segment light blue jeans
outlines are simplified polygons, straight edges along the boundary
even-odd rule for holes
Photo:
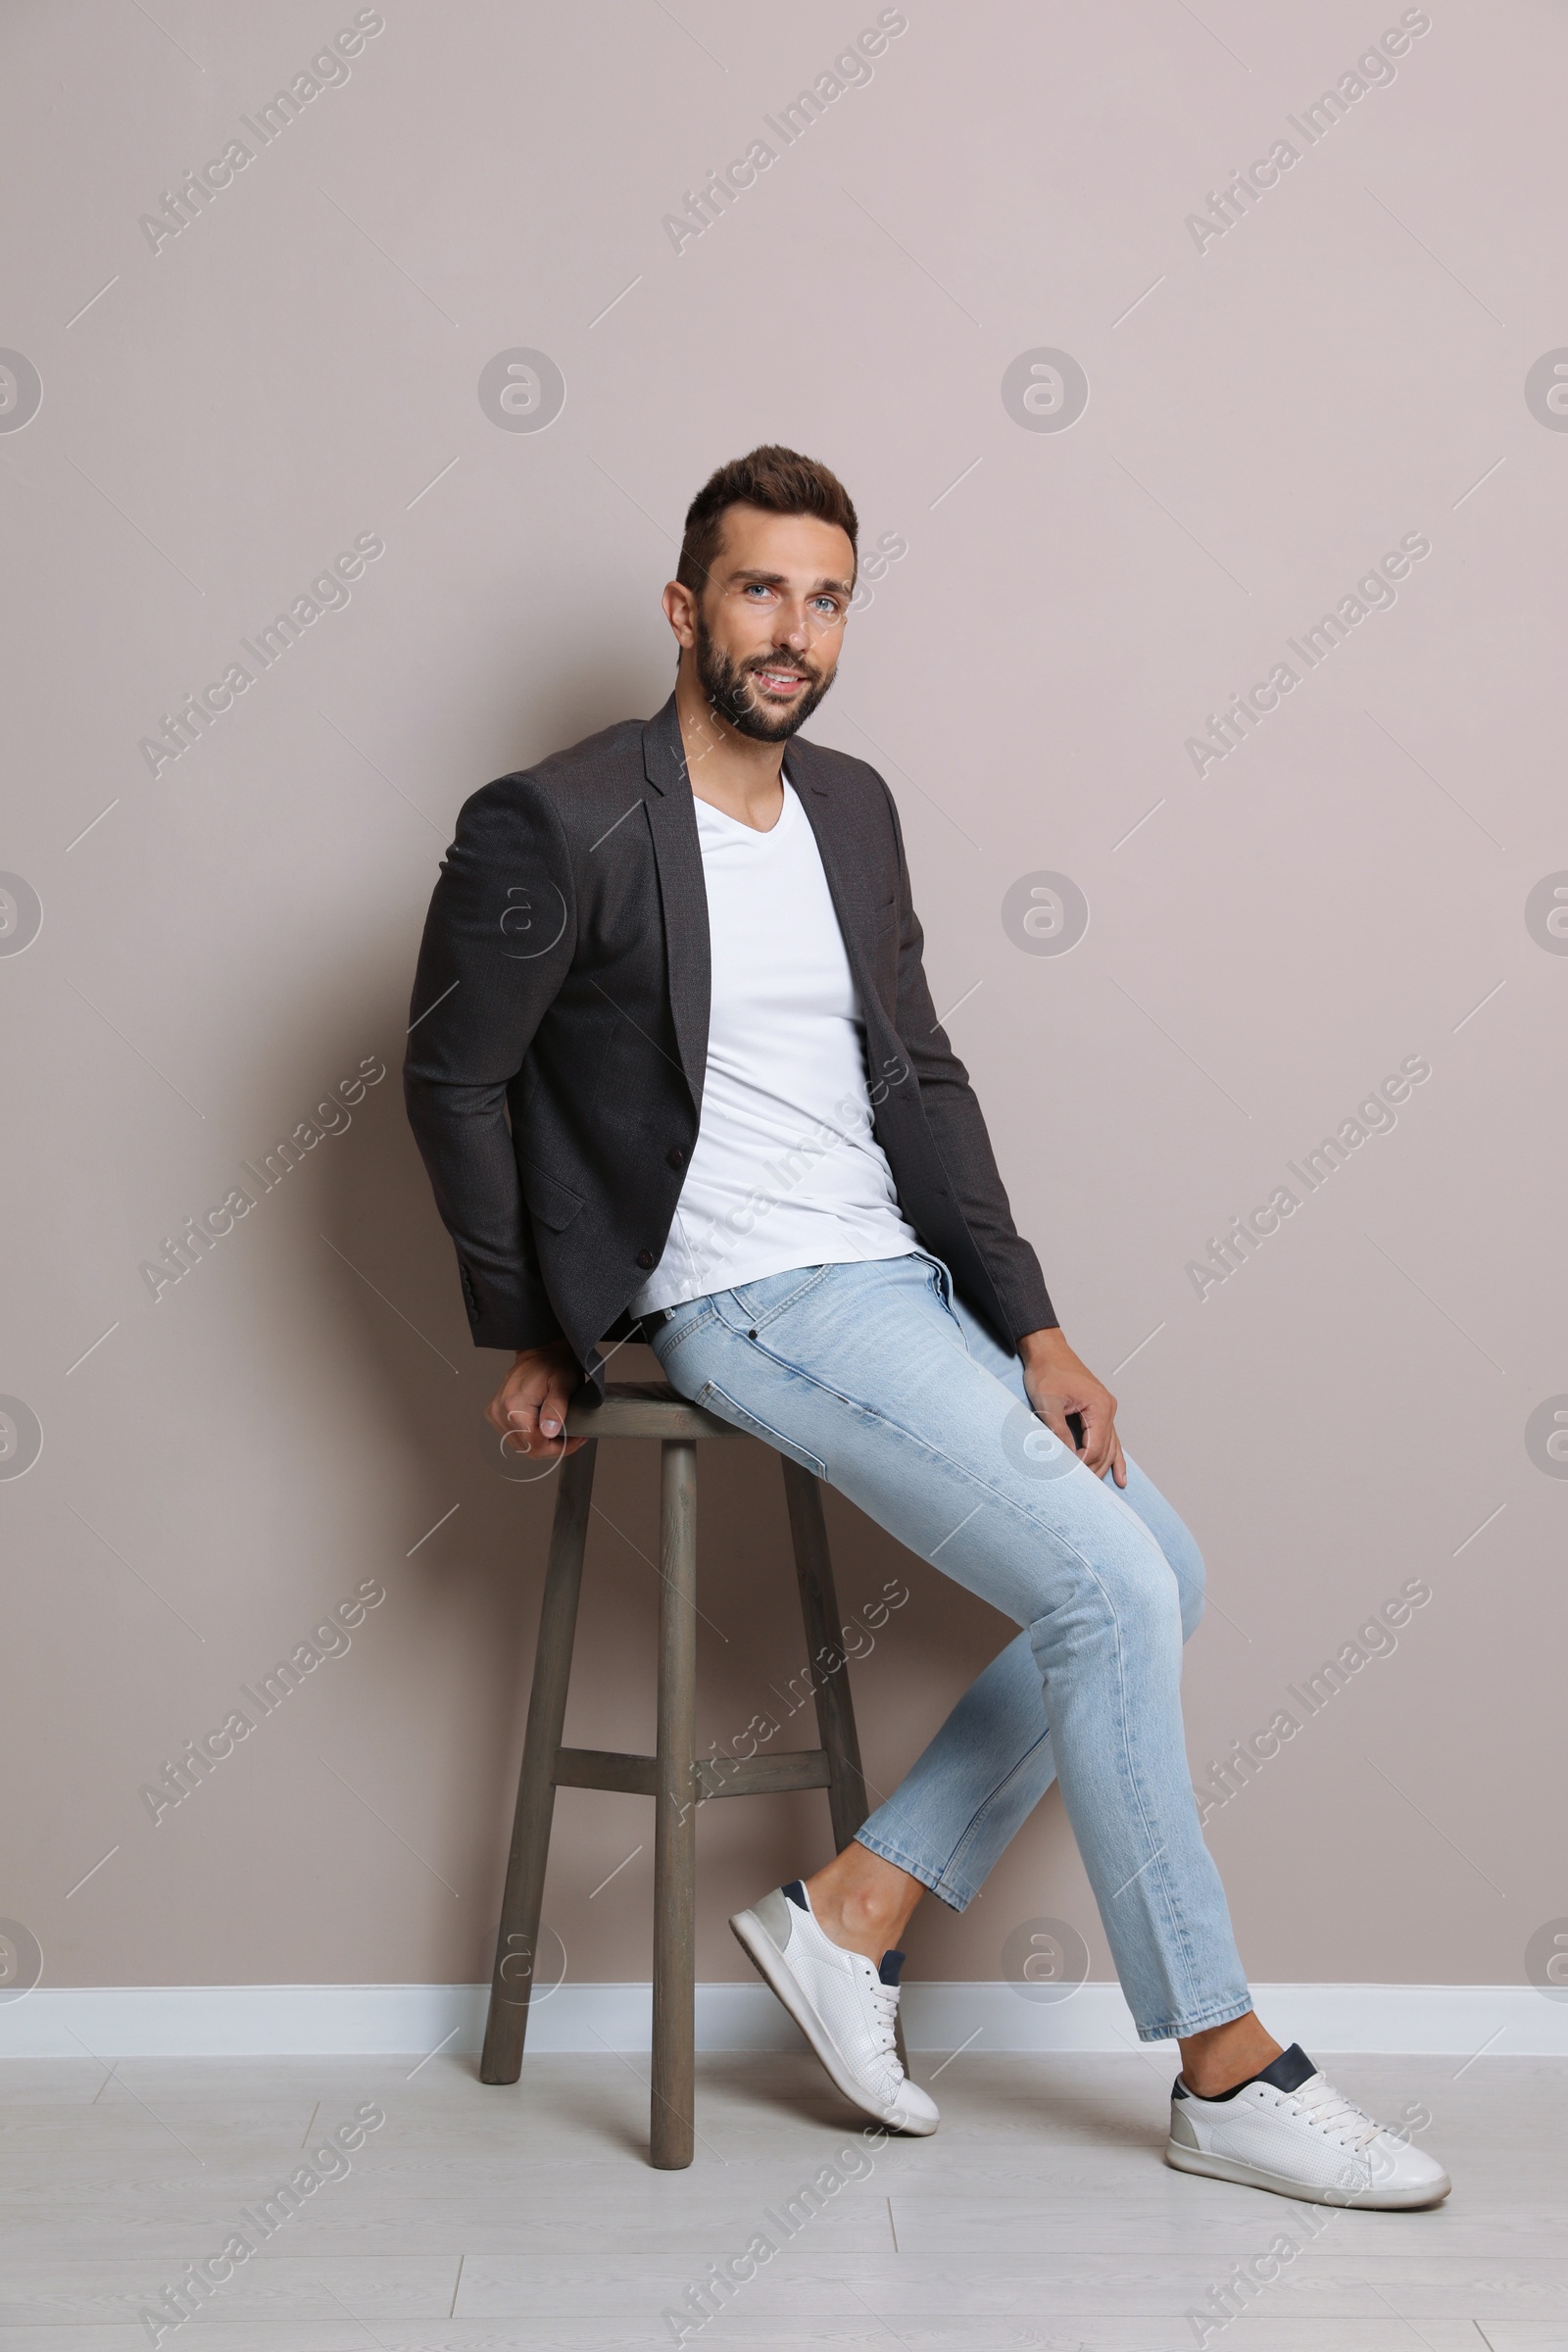
[[[1200,1614],[1202,1562],[1190,1534],[1149,1479],[1129,1460],[1125,1491],[1094,1475],[1031,1411],[1017,1356],[1006,1354],[954,1293],[948,1268],[925,1254],[796,1269],[679,1304],[644,1322],[667,1378],[678,1391],[826,1479],[897,1539],[1023,1627],[963,1696],[897,1790],[857,1837],[960,1911],[1055,1777],[1141,2039],[1154,2041],[1195,2034],[1251,2009],[1220,1881],[1201,1837],[1189,1774],[1179,1697],[1181,1644]]]

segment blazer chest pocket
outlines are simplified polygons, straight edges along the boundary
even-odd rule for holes
[[[519,1159],[519,1176],[524,1199],[533,1219],[555,1231],[563,1231],[569,1225],[584,1205],[583,1197],[526,1157]]]

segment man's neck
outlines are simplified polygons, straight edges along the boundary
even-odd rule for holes
[[[783,803],[781,772],[785,743],[759,741],[742,735],[712,710],[688,659],[683,659],[676,679],[676,706],[693,795],[755,830],[767,831],[778,821]]]

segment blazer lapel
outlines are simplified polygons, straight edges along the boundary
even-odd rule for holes
[[[682,1067],[700,1113],[705,1080],[710,999],[710,951],[706,887],[692,795],[674,695],[643,728],[644,801],[655,852],[663,911],[669,998]]]
[[[869,953],[875,913],[873,889],[867,880],[865,861],[853,857],[853,843],[841,843],[843,800],[832,792],[815,746],[798,737],[786,745],[784,764],[810,821],[862,1008],[880,1003]]]

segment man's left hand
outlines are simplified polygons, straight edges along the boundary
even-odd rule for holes
[[[1117,1486],[1126,1486],[1126,1464],[1115,1427],[1116,1397],[1084,1365],[1057,1327],[1029,1333],[1017,1342],[1026,1392],[1035,1413],[1099,1477],[1110,1468]],[[1066,1417],[1070,1411],[1080,1415],[1085,1435],[1082,1446],[1077,1446]]]

